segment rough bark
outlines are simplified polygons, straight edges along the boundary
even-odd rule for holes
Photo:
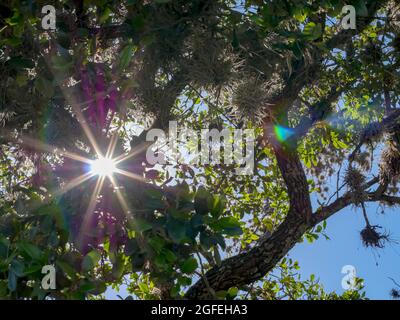
[[[221,265],[212,269],[206,273],[205,277],[214,291],[226,290],[233,286],[241,286],[255,281],[263,277],[266,273],[274,268],[274,267],[301,238],[308,228],[307,224],[303,218],[294,215],[284,221],[271,236],[270,238],[264,240],[261,244],[247,252],[241,254],[224,260]],[[207,288],[205,282],[202,278],[193,286],[189,290],[185,296],[189,299],[211,299],[212,295]]]

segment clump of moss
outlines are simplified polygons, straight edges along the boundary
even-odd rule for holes
[[[201,87],[210,88],[220,87],[228,84],[233,75],[236,73],[241,64],[240,60],[237,55],[233,53],[229,44],[213,35],[206,33],[203,34],[199,32],[189,42],[188,46],[190,47],[191,57],[184,61],[187,61],[187,65],[185,66],[188,70],[190,77],[194,84]]]
[[[381,233],[377,230],[382,228],[380,227],[382,226],[366,224],[368,225],[360,232],[360,233],[362,241],[365,247],[382,248],[383,248],[386,242],[389,241],[389,235],[385,233]]]
[[[352,197],[353,201],[356,206],[361,205],[366,199],[366,195],[363,187],[365,183],[366,180],[364,175],[360,172],[360,170],[352,166],[349,166],[347,170],[345,175],[344,180],[350,192],[352,192]]]
[[[390,183],[394,179],[398,177],[400,173],[400,152],[396,144],[393,140],[389,140],[387,146],[383,152],[382,151],[381,160],[379,166],[380,172],[379,170],[380,183],[383,185]]]
[[[257,124],[261,123],[267,114],[275,96],[281,92],[282,88],[281,79],[274,73],[269,81],[263,81],[256,77],[252,76],[244,76],[242,80],[238,81],[234,86],[232,91],[232,100],[231,102],[236,116],[241,119],[245,119]]]
[[[232,101],[235,111],[236,115],[240,118],[246,118],[254,121],[261,118],[262,119],[265,115],[265,107],[266,99],[265,95],[266,91],[264,87],[254,79],[249,80],[245,80],[238,83],[234,90]]]
[[[390,292],[391,297],[394,299],[400,299],[400,290],[393,288]]]
[[[368,152],[364,151],[359,154],[358,157],[355,158],[355,162],[360,166],[360,168],[366,171],[369,171],[371,168],[371,162],[372,162],[371,158],[371,154]]]

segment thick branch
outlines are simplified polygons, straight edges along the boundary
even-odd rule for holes
[[[222,262],[220,266],[215,267],[208,271],[205,276],[211,288],[215,291],[226,290],[233,286],[241,286],[255,281],[261,278],[274,267],[301,238],[308,228],[307,224],[302,217],[291,215],[285,220],[271,236],[249,251],[227,259]],[[190,288],[186,295],[187,299],[208,299],[212,298],[203,279],[200,279],[195,285]]]
[[[352,161],[363,145],[372,139],[392,130],[398,123],[400,116],[400,109],[395,109],[386,117],[382,121],[370,123],[364,130],[361,135],[359,143],[349,157],[349,160]]]
[[[271,137],[271,141],[282,176],[287,186],[287,190],[290,201],[290,206],[289,211],[285,220],[269,238],[265,238],[260,244],[249,251],[223,261],[221,265],[213,268],[205,274],[205,279],[201,279],[192,287],[188,291],[186,297],[190,299],[202,299],[211,298],[207,283],[215,291],[226,290],[233,286],[241,286],[255,281],[261,278],[268,272],[273,269],[277,262],[286,255],[291,248],[298,242],[309,227],[309,222],[311,218],[312,212],[307,180],[299,158],[295,151],[289,151],[286,147],[282,146],[276,141],[274,137]]]

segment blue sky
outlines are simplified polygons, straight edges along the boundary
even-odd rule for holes
[[[342,279],[345,275],[341,273],[342,267],[346,265],[352,265],[356,268],[357,276],[363,278],[367,297],[371,299],[390,299],[389,291],[394,285],[389,276],[400,282],[400,246],[394,243],[386,245],[384,249],[373,249],[366,248],[362,245],[359,232],[365,225],[360,209],[355,209],[351,207],[347,207],[329,219],[327,223],[327,234],[331,240],[327,240],[323,237],[311,244],[307,242],[299,243],[290,251],[289,255],[299,261],[301,274],[305,278],[312,274],[316,276],[328,291],[344,292],[341,285]],[[369,203],[367,209],[371,224],[379,224],[396,240],[400,240],[400,213],[398,209],[385,209],[385,214],[380,214],[381,210],[378,205]]]

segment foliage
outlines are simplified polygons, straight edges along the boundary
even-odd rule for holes
[[[196,282],[207,283],[207,272],[216,269],[238,254],[246,254],[268,242],[283,223],[292,217],[293,203],[289,169],[282,170],[280,152],[284,151],[290,160],[298,157],[304,167],[306,191],[319,206],[304,226],[304,231],[286,249],[305,239],[312,243],[321,235],[326,236],[326,220],[332,199],[342,199],[345,206],[353,204],[364,214],[367,228],[376,228],[368,223],[366,201],[376,201],[389,206],[398,205],[399,145],[398,107],[399,101],[400,11],[393,1],[292,0],[288,1],[176,0],[152,1],[59,1],[55,3],[58,29],[49,32],[41,28],[41,9],[46,1],[2,1],[0,15],[0,144],[0,297],[7,299],[102,299],[107,288],[127,284],[129,293],[140,299],[182,298]],[[182,164],[151,166],[140,149],[149,128],[166,129],[170,120],[197,130],[208,128],[254,128],[257,133],[254,175],[237,176],[233,166],[221,164],[197,166]],[[258,276],[219,290],[208,288],[213,298],[292,299],[364,299],[362,292],[326,293],[314,276],[305,281],[295,273],[299,264],[286,257],[286,251]],[[75,178],[87,172],[87,166],[68,154],[95,160],[97,152],[88,130],[92,133],[100,150],[105,153],[111,141],[115,141],[115,155],[134,153],[120,168],[134,174],[137,179],[121,176],[106,181],[94,202],[92,198],[98,180],[93,178],[71,185]],[[349,2],[357,8],[358,31],[340,29],[341,8]],[[42,265],[54,264],[57,274],[57,290],[41,289]],[[289,136],[281,140],[269,131],[272,127],[285,129]],[[380,162],[379,179],[372,180],[383,143],[387,145]]]

